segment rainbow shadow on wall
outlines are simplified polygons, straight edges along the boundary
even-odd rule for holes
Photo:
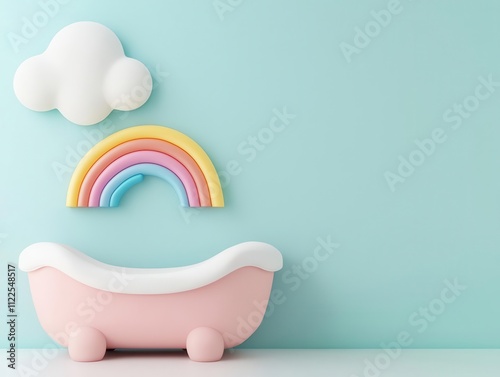
[[[156,176],[168,182],[174,189],[182,206],[189,207],[224,207],[224,200],[219,177],[210,159],[203,149],[193,140],[181,132],[165,127],[153,125],[134,126],[114,133],[97,144],[81,159],[72,176],[68,190],[66,206],[71,207],[116,207],[125,193],[133,186],[141,182],[145,176]]]

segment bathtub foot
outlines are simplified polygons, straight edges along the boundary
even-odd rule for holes
[[[70,335],[68,343],[68,351],[72,360],[85,362],[101,360],[104,356],[106,351],[106,340],[103,334],[97,329],[90,327],[81,327]]]
[[[221,359],[224,351],[224,341],[222,335],[217,331],[208,327],[199,327],[190,332],[187,338],[186,346],[188,354],[191,360],[196,361],[204,362],[217,361]]]

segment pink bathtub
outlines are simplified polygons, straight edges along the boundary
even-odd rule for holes
[[[271,245],[259,242],[246,242],[232,247],[201,263],[177,268],[145,269],[123,268],[101,263],[67,246],[45,242],[31,245],[20,254],[19,268],[29,273],[29,282],[36,311],[43,329],[57,342],[68,349],[70,357],[77,361],[96,361],[102,359],[107,349],[122,348],[186,348],[190,359],[198,361],[215,361],[220,359],[225,348],[233,347],[243,342],[255,331],[262,321],[269,297],[274,273],[282,267],[282,257],[279,251]]]

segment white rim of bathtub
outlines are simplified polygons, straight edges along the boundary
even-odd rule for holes
[[[205,286],[218,280],[240,268],[247,267],[255,267],[272,272],[280,270],[283,264],[281,253],[274,246],[261,242],[246,242],[235,245],[202,262],[187,266],[170,268],[130,268],[114,266],[100,262],[68,246],[56,243],[46,242],[41,242],[30,245],[21,252],[19,259],[19,267],[22,271],[29,272],[45,267],[52,267],[62,272],[81,283],[97,289],[116,293],[135,294],[157,294],[176,293],[191,290]]]

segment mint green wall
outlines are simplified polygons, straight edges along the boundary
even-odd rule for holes
[[[285,265],[274,281],[274,302],[266,320],[244,347],[377,347],[399,339],[411,347],[500,347],[500,169],[500,29],[498,1],[295,1],[218,1],[219,16],[212,1],[66,1],[16,52],[9,40],[42,9],[37,1],[0,1],[1,42],[0,105],[0,202],[1,302],[5,302],[5,272],[7,262],[16,262],[20,251],[31,243],[45,240],[69,244],[95,258],[111,264],[139,267],[160,267],[184,265],[202,261],[233,244],[250,239],[271,242],[283,252]],[[38,113],[27,110],[14,98],[12,80],[16,67],[26,58],[43,51],[54,34],[68,23],[89,19],[107,25],[121,38],[127,54],[146,63],[155,77],[156,85],[149,103],[126,116],[115,111],[103,124],[85,128],[71,124],[56,112]],[[188,134],[203,146],[222,175],[227,206],[223,209],[181,209],[172,189],[153,177],[128,192],[119,208],[111,210],[65,208],[65,195],[73,165],[88,147],[110,132],[147,122],[168,126]],[[19,347],[42,347],[50,341],[37,322],[25,273],[18,272]],[[291,114],[280,131],[266,130],[276,112]]]

